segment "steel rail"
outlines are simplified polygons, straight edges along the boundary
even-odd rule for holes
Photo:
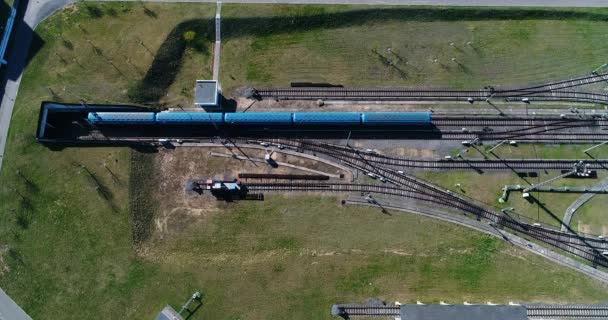
[[[449,206],[471,213],[479,218],[483,218],[498,223],[515,231],[526,234],[538,240],[555,246],[589,261],[602,265],[606,265],[606,258],[597,250],[602,250],[606,245],[606,241],[602,239],[588,238],[578,235],[568,234],[548,228],[532,226],[524,222],[519,221],[509,216],[501,215],[474,204],[453,194],[437,188],[422,181],[381,168],[375,168],[375,169],[384,171],[379,173],[384,177],[403,186],[404,185],[413,190],[436,197],[450,200]],[[352,166],[353,164],[352,158],[342,157],[334,153],[332,157],[336,158],[346,164]],[[580,249],[567,245],[566,243],[572,243],[590,249],[582,253]],[[366,168],[367,164],[359,162],[355,167],[360,170],[374,170],[374,169]],[[329,154],[335,151],[324,150]],[[595,247],[598,243],[601,247]],[[323,150],[315,150],[319,152]]]
[[[488,88],[473,90],[464,90],[433,88],[385,87],[352,87],[348,88],[338,87],[321,88],[317,87],[279,88],[262,88],[254,90],[260,98],[270,98],[288,100],[334,99],[345,100],[466,100],[474,99],[478,101],[490,98],[504,98],[508,101],[525,98],[534,100],[557,101],[573,101],[597,103],[608,103],[608,95],[598,93],[570,91],[568,89],[600,82],[608,81],[608,73],[595,74],[567,80],[563,80],[525,87],[515,88]]]
[[[608,318],[608,307],[604,306],[586,305],[523,305],[526,309],[527,316],[532,319],[537,318],[596,318],[594,319]],[[390,317],[392,318],[400,316],[400,306],[390,305],[377,306],[361,304],[340,304],[335,306],[340,316],[355,317]]]

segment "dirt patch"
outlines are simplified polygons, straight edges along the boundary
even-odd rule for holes
[[[503,250],[502,249],[502,254],[519,259],[524,261],[528,261],[528,259],[526,259],[525,255],[529,254],[525,251],[517,249],[514,247],[509,247]]]
[[[383,251],[385,252],[384,253],[397,255],[402,256],[409,256],[413,254],[409,253],[403,251],[399,249],[387,249]]]
[[[579,219],[578,227],[578,231],[584,233],[591,233],[591,226],[587,224],[582,224],[580,220]]]
[[[278,111],[286,111],[290,112],[295,111],[305,112],[322,111],[380,112],[381,111],[403,112],[410,111],[428,111],[430,104],[426,103],[406,102],[377,102],[357,102],[325,101],[323,105],[319,106],[316,100],[309,101],[305,100],[272,100],[270,99],[258,101],[240,97],[235,99],[237,103],[237,111],[253,111],[257,112]]]
[[[0,276],[2,276],[10,271],[10,269],[8,265],[4,260],[4,258],[5,254],[9,251],[8,246],[0,246]]]
[[[155,238],[159,239],[179,233],[192,224],[202,223],[221,210],[218,200],[208,194],[200,195],[191,191],[188,186],[194,180],[214,179],[221,180],[232,180],[237,178],[239,173],[309,174],[300,170],[281,166],[273,167],[265,163],[255,162],[211,155],[210,153],[243,156],[243,152],[251,159],[264,159],[265,150],[244,148],[240,150],[223,148],[183,147],[169,150],[160,150],[155,159],[155,167],[158,184],[155,188],[154,194],[159,204],[158,211],[153,221]],[[344,173],[338,169],[326,164],[299,157],[279,153],[275,153],[272,158],[278,162],[283,162],[320,171],[337,175]]]
[[[154,232],[157,238],[163,238],[166,234],[179,233],[189,225],[203,219],[213,212],[217,211],[216,202],[208,197],[202,197],[195,193],[187,192],[187,182],[192,179],[213,178],[222,178],[224,177],[213,176],[209,170],[207,153],[202,150],[191,148],[182,148],[174,150],[161,150],[155,160],[158,180],[158,185],[155,191],[156,197],[159,201],[158,213],[154,220]]]

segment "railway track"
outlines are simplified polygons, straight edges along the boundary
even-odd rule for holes
[[[351,317],[372,317],[391,318],[395,318],[400,316],[400,306],[391,306],[381,305],[377,306],[373,305],[357,304],[342,304],[340,305],[335,305],[332,309],[332,314],[335,316],[341,316],[348,320]]]
[[[471,158],[465,159],[456,158],[450,159],[414,159],[363,152],[347,147],[314,140],[299,141],[301,140],[273,139],[268,140],[258,139],[241,138],[239,141],[255,144],[266,143],[270,145],[290,146],[294,149],[298,149],[305,143],[307,147],[322,146],[321,148],[315,148],[313,152],[336,154],[336,152],[346,152],[358,157],[365,159],[366,162],[387,166],[393,169],[436,169],[467,170],[475,169],[486,170],[569,170],[573,168],[574,164],[580,161],[579,159],[555,159],[551,160],[539,159],[475,159]],[[592,159],[584,161],[589,169],[597,170],[608,169],[608,159]]]
[[[422,90],[414,88],[384,88],[380,87],[374,88],[318,88],[266,88],[256,89],[257,97],[263,99],[294,100],[328,100],[367,101],[483,101],[492,98],[501,98],[507,101],[518,101],[526,98],[530,101],[561,101],[608,104],[608,95],[590,92],[572,91],[532,91],[494,92],[487,90],[444,90],[440,89],[430,90]]]
[[[528,318],[533,319],[578,318],[576,319],[608,319],[608,306],[588,305],[524,305]],[[355,317],[395,318],[400,316],[400,307],[393,305],[383,305],[379,306],[360,304],[341,304],[333,306],[332,313],[336,316],[341,316],[346,318]]]
[[[608,81],[608,73],[592,73],[592,74],[569,79],[553,81],[546,83],[531,85],[521,88],[505,88],[498,91],[509,92],[516,92],[524,90],[531,91],[549,91],[560,90],[583,86],[592,84],[600,82],[604,82]]]
[[[567,117],[563,118],[559,117],[499,117],[475,117],[433,115],[432,121],[435,126],[441,127],[445,126],[466,127],[482,126],[495,127],[505,127],[509,128],[514,127],[544,126],[567,125],[588,126],[592,125],[601,126],[608,126],[608,119],[603,119],[601,115],[587,115],[583,118],[579,117]]]
[[[533,226],[504,213],[498,213],[471,202],[445,190],[436,187],[418,179],[385,167],[370,164],[361,154],[356,153],[348,154],[330,147],[325,147],[302,141],[291,144],[292,147],[328,155],[348,166],[366,172],[371,172],[382,177],[410,194],[404,196],[440,204],[446,207],[453,208],[471,214],[479,219],[485,219],[519,233],[525,234],[535,239],[561,249],[569,253],[591,262],[595,265],[608,266],[608,259],[600,253],[608,247],[608,242],[604,239],[600,239],[593,237],[586,237],[576,234],[572,234],[546,227]],[[291,186],[287,187],[293,191],[331,190],[331,187],[317,184],[309,189]],[[282,141],[283,145],[290,145],[290,141]],[[393,191],[383,192],[394,196]],[[272,188],[277,188],[277,184],[273,184]]]
[[[447,197],[418,190],[406,187],[397,187],[382,185],[334,183],[309,183],[305,182],[291,183],[285,183],[273,181],[268,182],[256,181],[258,182],[247,183],[248,190],[256,192],[351,192],[370,193],[402,197],[410,199],[423,201],[449,208],[454,208],[456,204]],[[530,225],[511,216],[507,218],[501,215],[489,211],[482,217],[501,225],[511,225],[515,223],[522,227],[526,226],[527,231],[537,230],[536,233],[543,228]],[[559,242],[567,243],[577,250],[587,252],[586,249],[603,250],[608,248],[608,243],[601,242],[594,245],[569,238],[558,239]],[[472,212],[464,210],[477,216],[476,212]]]
[[[433,116],[433,124],[441,133],[441,139],[459,139],[502,140],[516,139],[522,141],[533,140],[537,141],[542,140],[550,142],[561,141],[593,142],[604,141],[608,138],[608,122],[603,115],[593,115],[589,116],[578,114],[576,118],[567,118],[564,114],[564,119],[555,117],[531,118],[491,118],[487,117],[481,118]]]
[[[386,100],[395,101],[420,100],[471,101],[484,101],[491,98],[503,98],[509,101],[521,100],[521,99],[549,101],[571,101],[604,104],[608,103],[608,95],[598,93],[573,91],[569,89],[605,81],[608,81],[608,73],[594,74],[577,78],[518,88],[510,88],[496,89],[491,87],[475,90],[437,89],[421,88],[393,87],[375,87],[371,88],[359,87],[329,87],[325,88],[313,87],[281,88],[261,88],[255,90],[257,97],[263,99],[300,100],[370,100],[379,101]]]
[[[596,319],[601,318],[608,318],[608,306],[571,305],[532,305],[530,306],[526,306],[528,317],[534,319],[536,318],[541,319],[564,318],[592,318]]]

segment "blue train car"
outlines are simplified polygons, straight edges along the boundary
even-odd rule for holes
[[[243,124],[245,125],[250,124],[254,125],[258,124],[279,125],[292,125],[292,113],[288,112],[240,112],[238,113],[225,113],[224,119],[226,124]]]
[[[155,113],[151,112],[89,112],[87,118],[91,123],[102,124],[155,124]]]
[[[223,113],[193,112],[161,112],[156,114],[156,122],[163,124],[219,124],[223,123]]]
[[[417,125],[415,126],[430,125],[431,123],[431,118],[429,112],[374,112],[370,113],[363,113],[361,117],[363,125]]]
[[[357,125],[361,123],[361,114],[357,112],[305,112],[299,113],[297,112],[293,114],[293,125],[298,125]]]

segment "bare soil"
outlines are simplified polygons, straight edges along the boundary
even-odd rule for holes
[[[268,112],[269,111],[284,111],[288,112],[301,111],[309,112],[318,111],[340,111],[363,112],[398,111],[413,111],[428,110],[429,106],[427,103],[422,104],[414,102],[385,103],[365,102],[358,103],[350,102],[336,102],[338,101],[324,102],[321,107],[316,101],[296,100],[264,100],[258,101],[240,97],[235,99],[237,106],[236,111]]]
[[[154,238],[159,239],[179,233],[192,223],[204,223],[206,219],[221,211],[221,204],[213,196],[206,194],[199,195],[189,189],[190,181],[210,179],[231,181],[237,178],[240,173],[308,174],[301,170],[279,166],[273,167],[265,163],[255,162],[224,157],[210,156],[211,152],[217,153],[243,155],[240,151],[235,149],[231,150],[224,148],[212,148],[180,147],[175,149],[167,149],[161,150],[155,160],[159,184],[155,189],[156,198],[161,199],[158,214],[154,221]],[[313,161],[308,159],[279,153],[275,153],[272,157],[277,162],[283,162],[324,172],[348,177],[348,174],[327,164]],[[264,150],[243,149],[251,159],[264,159]]]
[[[0,246],[0,276],[1,276],[10,271],[10,269],[8,265],[4,260],[4,256],[8,251],[8,246]]]

